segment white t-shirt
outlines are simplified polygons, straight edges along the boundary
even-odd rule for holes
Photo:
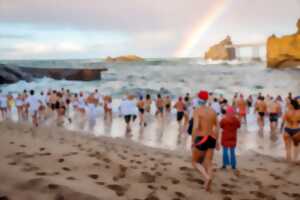
[[[0,99],[0,107],[3,108],[7,108],[7,100],[6,96],[2,96],[1,94]]]
[[[22,106],[23,104],[23,100],[18,98],[15,99],[16,106]]]
[[[42,103],[43,105],[47,105],[48,99],[49,98],[45,95],[39,95],[39,99]]]
[[[221,107],[219,103],[217,102],[212,102],[211,106],[214,111],[218,114],[222,113],[221,112]]]
[[[26,104],[30,105],[29,106],[29,112],[33,113],[34,112],[38,110],[40,105],[39,100],[36,96],[29,96],[26,100]]]
[[[126,115],[136,115],[137,113],[137,108],[135,102],[131,100],[125,99],[127,100],[123,100],[121,103],[120,108],[121,115],[125,116]]]

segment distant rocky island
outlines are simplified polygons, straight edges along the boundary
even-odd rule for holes
[[[109,56],[109,57],[106,58],[105,61],[106,62],[112,63],[117,62],[135,62],[144,61],[144,58],[134,55],[122,55],[124,56],[114,57],[114,58]]]
[[[208,51],[206,52],[204,57],[205,57],[206,60],[232,60],[236,59],[236,55],[235,50],[234,48],[230,48],[226,47],[229,46],[233,45],[232,41],[230,36],[227,36],[226,38],[217,44],[210,47]]]
[[[267,43],[267,67],[272,68],[284,68],[295,67],[300,66],[300,18],[297,23],[297,29],[298,29],[296,33],[291,35],[287,35],[279,38],[274,35],[268,38]]]

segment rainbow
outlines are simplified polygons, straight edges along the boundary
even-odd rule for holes
[[[229,0],[217,0],[204,18],[201,18],[199,22],[196,23],[196,28],[191,31],[192,32],[188,34],[187,40],[185,40],[175,53],[175,57],[185,57],[189,56],[191,52],[194,48],[200,41],[205,33],[213,24],[216,20],[218,18],[223,14],[226,9],[227,5],[229,5]]]

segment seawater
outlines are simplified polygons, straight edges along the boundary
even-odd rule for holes
[[[112,137],[124,137],[125,133],[125,124],[122,118],[119,118],[117,112],[120,99],[127,93],[139,95],[149,93],[153,95],[159,93],[172,96],[174,101],[178,96],[183,95],[188,92],[193,95],[201,89],[206,89],[217,94],[222,94],[230,100],[235,92],[241,92],[247,95],[251,94],[255,95],[259,92],[265,94],[286,96],[289,91],[296,95],[300,95],[300,69],[295,69],[277,70],[267,69],[264,62],[239,61],[223,62],[224,61],[217,62],[207,61],[197,58],[188,58],[183,59],[148,59],[143,62],[131,63],[106,63],[102,60],[98,59],[82,60],[48,60],[38,61],[34,60],[18,61],[0,61],[2,63],[16,64],[20,66],[53,68],[58,67],[76,68],[87,67],[107,67],[108,71],[103,73],[103,79],[98,81],[83,82],[77,81],[55,80],[48,78],[37,79],[29,83],[21,81],[14,84],[2,85],[0,87],[5,93],[11,92],[15,93],[20,92],[25,89],[34,89],[38,91],[50,89],[57,89],[62,88],[69,89],[75,92],[84,91],[92,91],[97,88],[102,95],[112,95],[114,99],[113,108],[115,115],[113,123],[110,127],[106,127],[101,117],[97,118],[97,123],[94,131],[90,132],[85,129],[83,133],[97,135],[95,136],[108,135]],[[133,126],[133,140],[137,141],[149,146],[184,151],[189,151],[191,142],[189,136],[178,136],[178,130],[175,118],[175,111],[173,110],[169,121],[162,123],[153,118],[150,123],[142,132],[137,121]],[[284,148],[280,133],[277,140],[271,140],[268,125],[268,121],[266,118],[266,127],[264,135],[258,135],[255,115],[252,110],[248,115],[248,124],[243,126],[239,133],[239,137],[238,154],[247,153],[250,150],[277,157],[284,157]],[[67,125],[67,129],[77,130],[76,125]]]

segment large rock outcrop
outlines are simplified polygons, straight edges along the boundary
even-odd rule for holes
[[[68,80],[90,81],[95,80],[100,80],[101,78],[101,73],[102,71],[106,71],[108,69],[103,68],[93,69],[81,69],[59,68],[36,68],[20,67],[12,65],[8,65],[0,64],[0,84],[5,84],[14,83],[21,80],[30,81],[31,81],[35,78],[39,78],[48,77],[59,80],[63,79]]]
[[[0,64],[0,84],[5,84],[5,83],[9,84],[10,83],[14,83],[20,80],[31,81],[33,77],[29,74],[23,71],[18,67],[17,66],[9,65]]]
[[[134,55],[123,55],[125,56],[114,57],[116,58],[108,57],[105,59],[105,62],[111,62],[109,63],[116,62],[135,62],[144,61],[144,59],[138,56]]]
[[[230,36],[227,36],[224,40],[217,44],[209,48],[209,49],[205,54],[205,59],[208,60],[208,59],[213,60],[234,60],[236,57],[235,50],[234,48],[230,48],[226,47],[229,46],[233,45]]]
[[[270,68],[287,68],[300,66],[300,18],[297,23],[297,27],[298,29],[296,33],[291,35],[284,36],[280,38],[279,38],[274,35],[268,38],[267,45],[267,66]]]

